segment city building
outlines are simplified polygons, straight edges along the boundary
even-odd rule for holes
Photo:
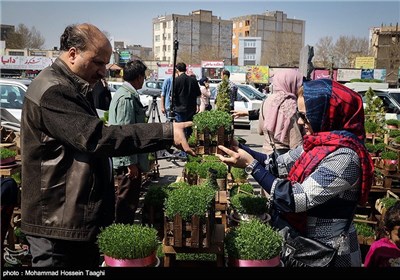
[[[261,45],[262,41],[261,42],[262,37],[240,37],[239,40],[239,47],[238,64],[239,66],[254,65],[261,65],[261,53],[262,49]]]
[[[375,68],[382,68],[386,69],[386,82],[388,82],[391,87],[399,87],[400,83],[400,32],[399,28],[398,23],[394,26],[386,26],[376,27],[370,28],[370,43],[373,55],[375,59]]]
[[[208,60],[224,61],[225,65],[231,65],[232,55],[231,49],[232,47],[232,21],[228,20],[224,20],[212,14],[212,11],[202,10],[198,10],[186,15],[172,14],[153,18],[153,51],[155,60],[167,61],[173,64],[174,56],[174,49],[177,49],[177,60],[183,61],[187,64],[199,64],[204,60]],[[176,40],[178,44],[175,44]]]
[[[259,51],[254,47],[248,45],[258,45],[256,40],[251,39],[243,41],[242,45],[240,39],[244,37],[261,37],[261,60],[257,63],[261,65],[293,67],[299,65],[300,55],[300,51],[305,43],[305,21],[297,19],[289,19],[286,14],[281,11],[272,11],[259,15],[249,15],[231,18],[233,24],[232,53],[234,62],[245,61],[251,56],[252,51],[256,57]],[[245,56],[243,58],[239,56]]]

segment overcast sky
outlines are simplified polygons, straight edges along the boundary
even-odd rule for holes
[[[134,0],[124,1],[60,1],[56,0],[48,1],[35,1],[1,0],[1,23],[12,25],[24,24],[30,28],[34,26],[45,38],[45,48],[51,49],[55,46],[59,47],[59,38],[67,25],[74,23],[88,22],[111,34],[115,41],[123,41],[127,44],[137,44],[148,47],[152,47],[152,19],[162,15],[168,15],[173,13],[187,15],[196,9],[211,10],[217,16],[227,20],[233,17],[255,14],[278,10],[286,13],[288,18],[306,20],[305,43],[312,46],[322,37],[332,36],[335,41],[340,35],[368,38],[369,34],[369,28],[400,23],[400,1],[346,1],[342,0],[330,1],[287,1],[283,0],[263,1],[248,1],[244,0],[236,1],[207,0],[195,1],[138,1]]]

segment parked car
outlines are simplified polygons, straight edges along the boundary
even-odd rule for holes
[[[163,81],[159,80],[145,80],[141,89],[140,89],[137,91],[141,94],[159,97],[161,96]]]
[[[382,89],[377,90],[374,90],[375,95],[381,99],[383,103],[384,109],[386,113],[386,119],[392,119],[394,118],[400,120],[400,89]],[[364,91],[358,91],[362,96],[364,107],[366,106],[366,98],[365,96],[366,90]]]
[[[22,105],[24,101],[26,92],[28,87],[32,80],[26,79],[16,79],[0,78],[1,110],[1,124],[6,127],[19,131],[19,125],[21,120],[22,110]],[[104,115],[104,111],[97,108],[97,113],[101,119]]]
[[[1,114],[2,121],[14,122],[16,118],[16,120],[21,121],[21,114],[22,106],[25,96],[27,90],[27,86],[18,79],[5,79],[1,78],[0,81],[1,106],[0,107],[6,109],[15,119],[12,119],[6,115]]]
[[[235,101],[234,106],[235,110],[240,110],[245,111],[259,109],[263,101],[267,96],[251,86],[246,84],[236,84],[238,88],[237,100]],[[250,121],[248,117],[242,117],[234,119],[234,126],[244,126],[250,129]],[[217,88],[218,84],[213,83],[212,85],[210,82],[210,88],[211,94],[210,103],[215,110],[215,98],[217,94]]]
[[[160,109],[160,100],[161,92],[163,81],[159,80],[145,80],[141,89],[137,90],[140,96],[140,100],[144,107],[145,107],[147,111],[147,115],[151,114],[150,113],[149,111],[151,103],[153,102],[153,98],[157,99],[158,108]],[[113,96],[117,89],[121,86],[122,86],[123,82],[121,82],[109,81],[108,84],[110,88],[111,94]],[[160,114],[161,116],[161,111]]]

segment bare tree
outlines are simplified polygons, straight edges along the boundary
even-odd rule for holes
[[[25,24],[19,24],[15,31],[7,35],[6,42],[6,47],[14,49],[23,49],[27,48],[36,49],[41,49],[45,43],[45,39],[35,27],[32,27],[30,30]]]
[[[328,36],[320,38],[315,47],[315,52],[314,61],[313,63],[315,67],[324,67],[328,68],[330,66],[331,58],[333,55],[333,40],[331,36]]]
[[[315,47],[314,66],[319,67],[323,67],[327,68],[331,67],[332,62],[335,67],[349,68],[354,66],[354,61],[356,57],[361,56],[366,56],[370,54],[368,40],[365,38],[357,38],[354,36],[340,36],[333,45],[332,37],[328,36],[320,38]]]
[[[32,27],[30,31],[30,38],[29,48],[36,49],[41,49],[43,46],[45,42],[45,40],[42,35],[41,35],[39,31],[37,31],[35,27]]]

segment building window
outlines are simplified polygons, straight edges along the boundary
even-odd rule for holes
[[[155,38],[155,42],[160,42],[160,35],[156,35]]]
[[[244,59],[247,60],[255,60],[256,59],[255,54],[244,54]]]
[[[245,26],[250,26],[250,20],[246,20],[245,22]]]
[[[245,31],[245,37],[249,37],[250,36],[250,32],[249,31]]]
[[[8,55],[15,56],[24,56],[24,52],[16,51],[9,51]]]
[[[241,21],[239,24],[239,28],[240,28],[244,25],[243,24]]]
[[[252,47],[252,48],[256,47],[256,42],[254,41],[244,41],[244,47]]]
[[[160,23],[155,23],[154,25],[154,29],[155,31],[159,31],[160,29]]]
[[[160,46],[156,46],[155,49],[156,53],[160,53]]]

